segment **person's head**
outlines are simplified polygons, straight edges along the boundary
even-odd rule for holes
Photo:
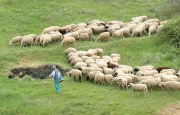
[[[54,71],[55,69],[56,71],[56,66],[55,65],[52,67]]]

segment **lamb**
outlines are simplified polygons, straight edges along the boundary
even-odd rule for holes
[[[75,48],[70,47],[68,48],[64,51],[64,53],[69,54],[71,52],[77,52],[77,49]]]
[[[165,82],[160,82],[159,85],[160,87],[165,88],[168,92],[169,94],[170,90],[174,90],[172,89],[176,90],[176,93],[180,88],[180,82],[174,81],[169,81]]]
[[[111,87],[112,83],[112,80],[110,80],[114,77],[110,74],[106,74],[105,76],[104,74],[104,79],[105,83],[104,83],[106,86],[106,82],[110,84]]]
[[[140,92],[144,92],[144,96],[145,98],[147,94],[148,96],[148,92],[147,85],[145,84],[136,84],[130,83],[130,87],[131,86],[134,93],[137,91]],[[138,95],[139,97],[139,94]]]
[[[100,40],[102,41],[107,39],[109,42],[110,38],[110,33],[108,32],[103,32],[98,36],[97,41],[101,41]]]
[[[74,80],[75,82],[77,77],[79,83],[80,81],[81,83],[82,73],[80,70],[76,69],[72,69],[69,73],[70,77],[73,76],[74,78]]]
[[[94,78],[94,82],[97,83],[97,81],[99,86],[99,83],[103,83],[101,84],[104,85],[104,74],[102,73],[97,73]]]
[[[67,44],[66,45],[70,44],[74,44],[74,46],[76,42],[74,37],[64,37],[62,41],[61,40],[61,45]]]
[[[19,42],[20,43],[22,39],[22,36],[17,36],[13,38],[9,43],[9,45],[11,45]]]
[[[149,87],[150,87],[152,92],[152,87],[157,86],[159,86],[159,84],[161,81],[161,79],[159,78],[152,78],[154,79],[149,79],[143,80],[138,83],[142,84],[146,84],[148,88]]]

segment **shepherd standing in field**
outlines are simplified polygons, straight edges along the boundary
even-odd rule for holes
[[[60,86],[60,82],[63,81],[62,76],[60,72],[56,67],[55,65],[51,68],[53,68],[53,72],[48,76],[50,77],[54,77],[54,83],[57,94],[58,93],[62,92],[61,91]]]

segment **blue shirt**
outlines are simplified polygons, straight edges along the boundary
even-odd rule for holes
[[[54,81],[55,83],[59,83],[60,79],[60,75],[61,75],[60,71],[57,69],[51,73],[49,77],[54,77]]]

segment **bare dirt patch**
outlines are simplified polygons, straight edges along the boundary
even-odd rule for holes
[[[157,112],[157,115],[180,115],[180,101],[178,104],[174,105],[170,105],[162,109]]]
[[[28,75],[32,77],[33,78],[38,79],[38,78],[42,79],[46,79],[51,73],[53,71],[52,68],[53,65],[43,65],[39,66],[31,67],[26,67],[14,68],[11,70],[9,71],[12,72],[8,75],[8,79],[9,77],[10,79],[15,77],[16,76],[20,77],[21,78],[25,76],[26,75]],[[63,76],[70,70],[59,65],[56,65],[57,68],[57,70],[58,68]]]

